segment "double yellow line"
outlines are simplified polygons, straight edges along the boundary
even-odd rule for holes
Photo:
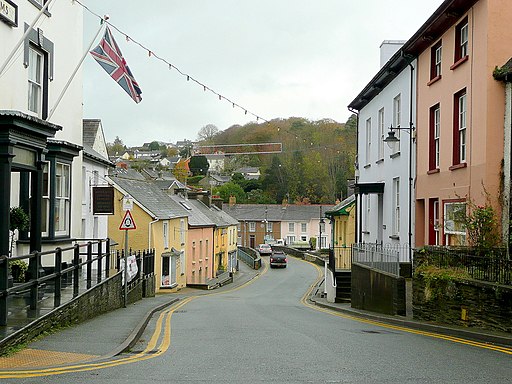
[[[363,318],[342,313],[327,308],[323,308],[310,303],[308,299],[311,295],[312,291],[317,287],[322,277],[322,270],[316,264],[310,263],[317,269],[318,275],[316,282],[311,286],[301,300],[302,304],[315,310],[335,316],[363,323],[385,328],[424,336],[448,341],[494,351],[512,355],[512,348],[485,343],[470,340],[452,336],[446,335],[399,326]]]
[[[209,296],[229,293],[238,290],[251,284],[259,277],[268,271],[268,267],[266,262],[261,272],[252,279],[245,283],[232,289],[204,295],[197,295],[188,297],[184,299],[177,304],[161,312],[155,324],[155,330],[152,336],[144,350],[131,356],[116,358],[106,361],[77,364],[57,367],[23,370],[8,370],[0,371],[0,379],[13,378],[27,378],[58,375],[68,373],[89,371],[114,367],[146,360],[162,355],[168,350],[171,344],[171,319],[173,314],[188,303],[199,297]]]

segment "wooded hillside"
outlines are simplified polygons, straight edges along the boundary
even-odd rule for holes
[[[281,203],[285,198],[290,202],[315,203],[334,203],[336,199],[347,197],[347,179],[354,178],[354,166],[356,150],[356,119],[353,115],[345,124],[328,119],[313,121],[301,118],[278,119],[262,123],[250,123],[243,126],[236,125],[216,134],[210,142],[214,144],[240,144],[282,142],[282,154],[243,155],[231,156],[227,172],[232,171],[242,166],[259,166],[261,171],[260,183],[247,183],[235,178],[235,183],[242,187],[244,194],[236,193],[238,200],[242,199],[248,202],[272,202]],[[234,185],[230,185],[218,191],[221,195],[234,192],[228,190]]]

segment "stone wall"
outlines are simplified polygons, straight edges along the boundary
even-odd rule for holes
[[[104,281],[70,301],[36,320],[0,341],[0,355],[6,353],[10,348],[21,345],[28,342],[41,334],[58,328],[77,324],[91,318],[118,308],[122,307],[123,303],[122,286],[122,277],[120,272]]]
[[[460,281],[450,280],[427,280],[421,276],[415,276],[413,280],[413,315],[415,319],[448,324],[508,332],[512,332],[512,287],[473,280]]]
[[[397,276],[373,269],[367,266],[356,263],[352,263],[351,274],[351,307],[358,309],[367,310],[384,314],[406,316],[405,278]]]

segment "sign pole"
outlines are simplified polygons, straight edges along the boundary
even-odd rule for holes
[[[125,236],[124,259],[124,308],[128,307],[127,306],[128,300],[128,253],[129,249],[128,244],[128,230],[135,230],[136,226],[132,216],[130,210],[126,210],[125,214],[121,223],[118,230],[125,230]]]
[[[128,230],[125,230],[125,240],[124,261],[124,308],[128,307],[127,306],[128,300],[128,267],[127,263],[128,257]]]

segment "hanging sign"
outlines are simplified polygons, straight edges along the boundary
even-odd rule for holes
[[[18,8],[16,4],[9,0],[0,0],[0,20],[13,27],[17,27],[18,23]]]
[[[114,187],[110,186],[105,187],[93,187],[92,191],[93,193],[93,214],[98,215],[102,214],[107,215],[114,215]]]
[[[132,216],[130,210],[127,210],[119,227],[120,230],[129,230],[136,229],[136,226]]]

